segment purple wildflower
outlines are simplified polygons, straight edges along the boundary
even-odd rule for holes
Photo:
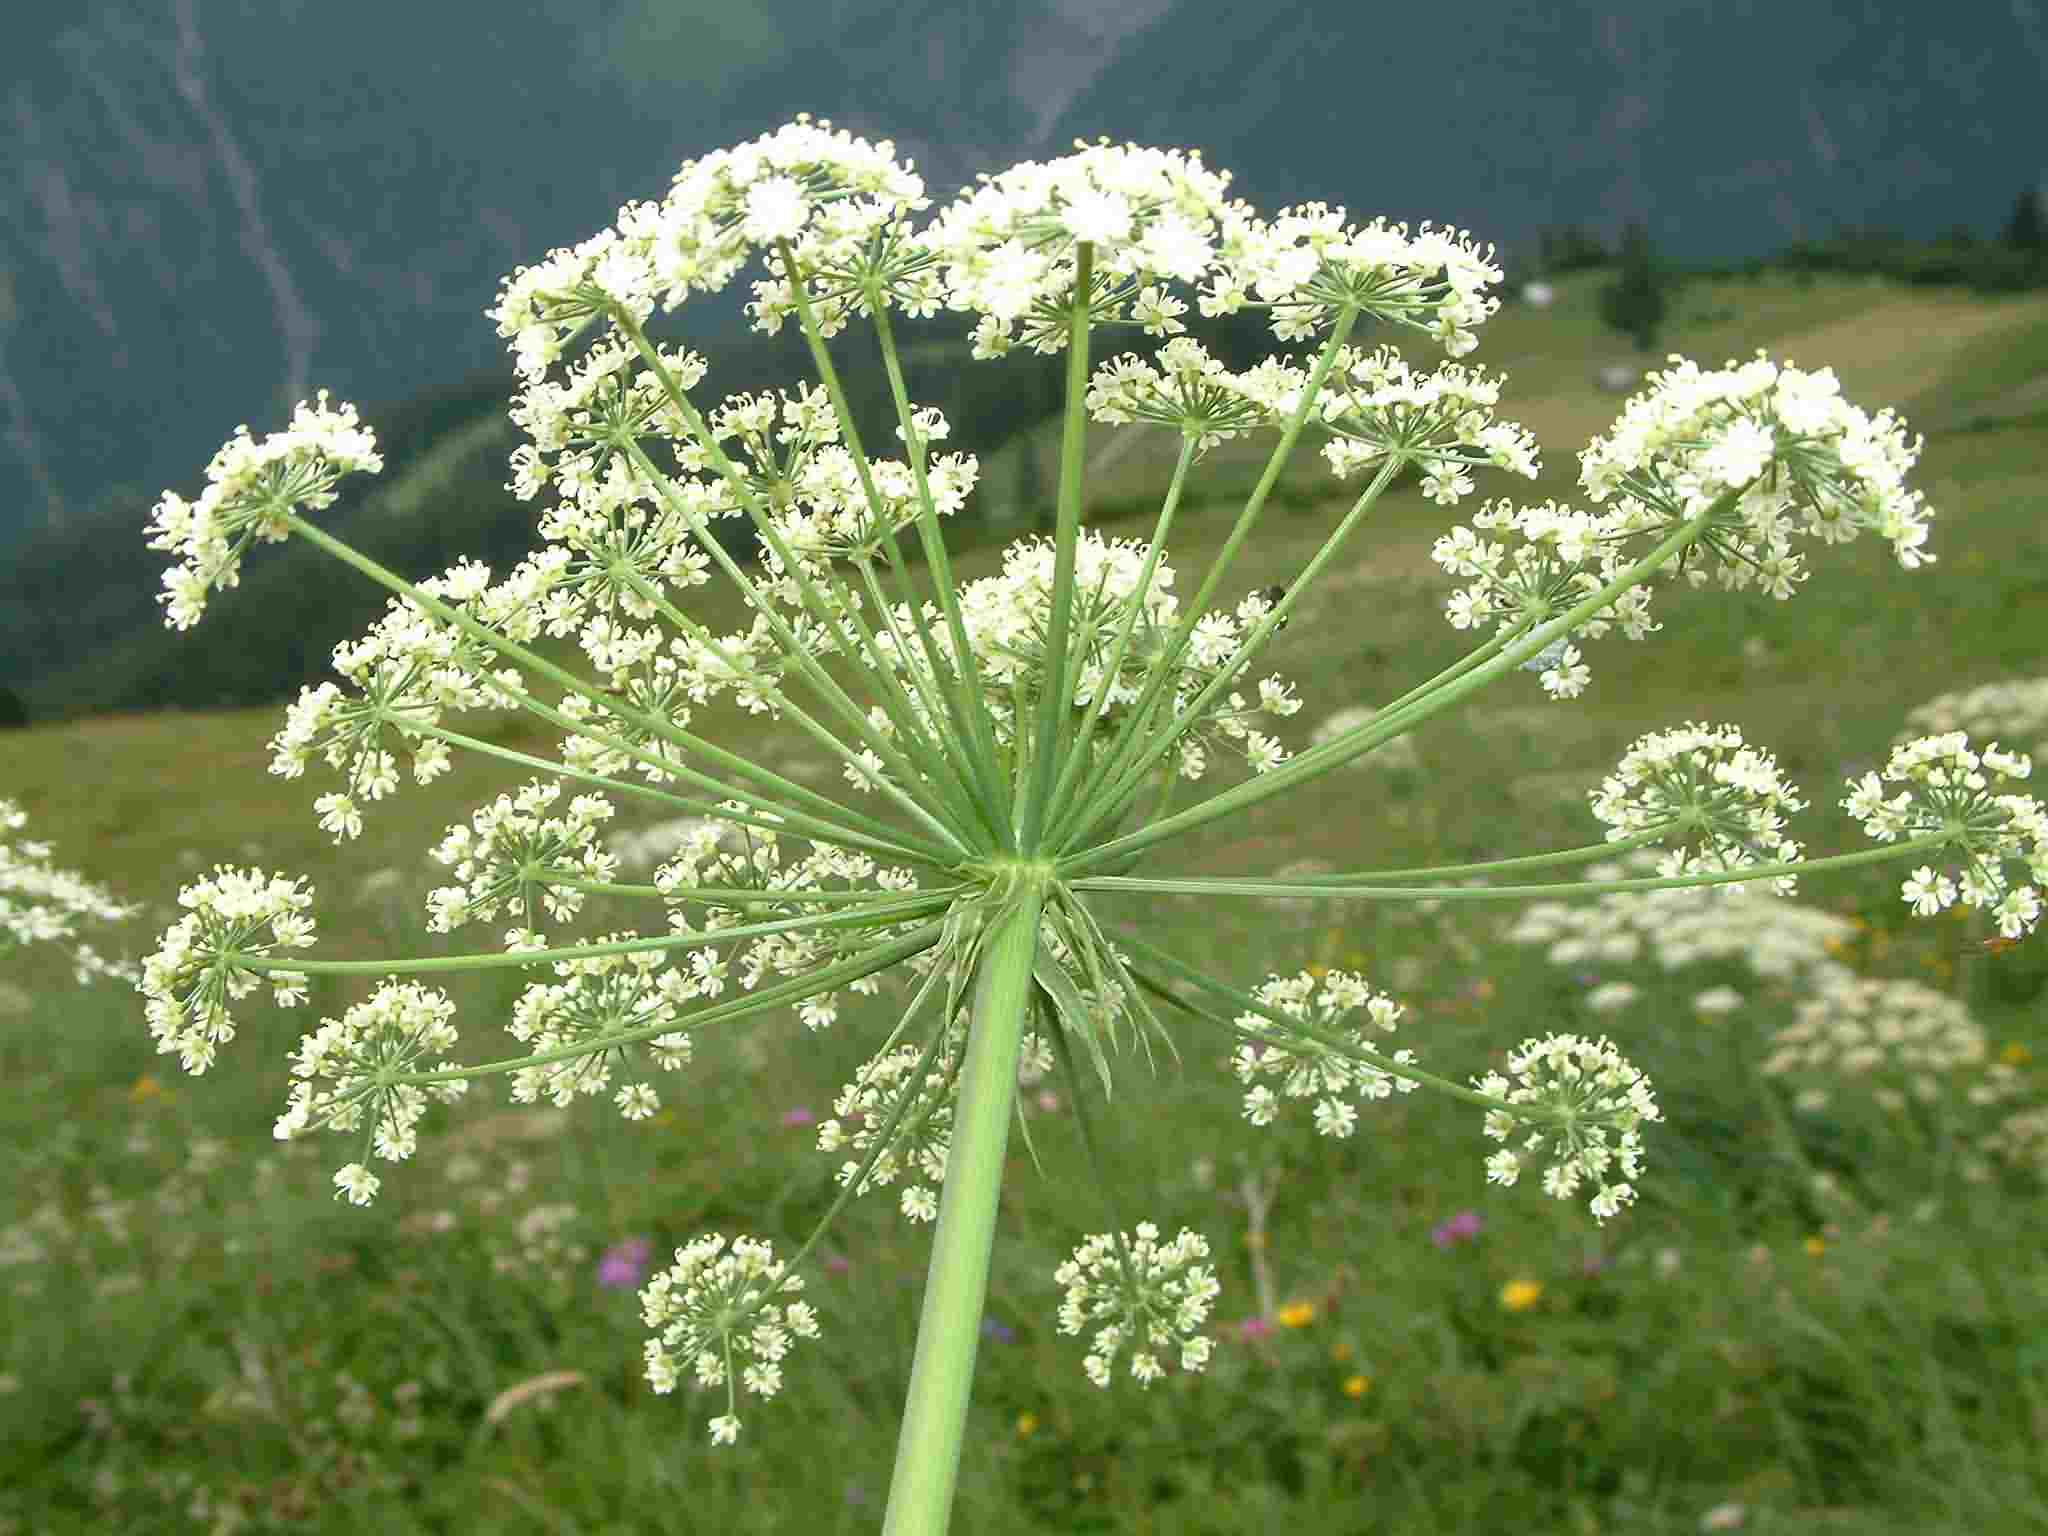
[[[1440,1249],[1447,1250],[1461,1241],[1474,1238],[1481,1229],[1481,1220],[1477,1212],[1468,1209],[1460,1211],[1433,1229],[1431,1233],[1431,1240]]]
[[[645,1239],[636,1237],[627,1239],[606,1250],[598,1265],[597,1280],[600,1287],[617,1290],[636,1289],[645,1278],[652,1245]]]

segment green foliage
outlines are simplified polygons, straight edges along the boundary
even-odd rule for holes
[[[2018,197],[2003,234],[2004,243],[2013,250],[2038,254],[2048,247],[2048,217],[2044,217],[2044,195],[2042,189],[2037,185],[2024,188]]]
[[[1610,327],[1633,339],[1637,350],[1647,352],[1654,346],[1667,312],[1672,277],[1658,262],[1644,225],[1632,223],[1623,234],[1618,256],[1619,271],[1614,281],[1600,291],[1601,317]]]

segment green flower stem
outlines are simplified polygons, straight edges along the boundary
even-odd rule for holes
[[[1098,801],[1098,787],[1118,777],[1131,751],[1143,744],[1141,729],[1188,645],[1206,603],[1257,519],[1314,408],[1324,383],[1359,313],[1348,301],[1341,307],[1333,331],[1316,363],[1301,400],[1288,421],[1266,467],[1197,592],[1189,599],[1162,655],[1154,663],[1145,687],[1126,717],[1112,747],[1092,775],[1080,799],[1084,806]],[[1054,847],[1071,846],[1071,832],[1055,837]],[[1075,818],[1069,815],[1062,825],[1070,829]]]
[[[1031,749],[1033,760],[1029,787],[1021,805],[1016,846],[1022,854],[1035,856],[1052,810],[1051,795],[1069,721],[1070,687],[1069,651],[1085,445],[1089,323],[1092,294],[1094,248],[1092,242],[1076,242],[1076,267],[1069,321],[1068,360],[1056,528],[1056,547],[1048,635],[1045,646],[1043,687]],[[1022,737],[1022,719],[1014,727]]]
[[[1235,1040],[1268,1044],[1284,1050],[1293,1050],[1305,1039],[1333,1053],[1485,1110],[1501,1110],[1531,1124],[1562,1124],[1563,1113],[1540,1105],[1510,1103],[1388,1057],[1322,1030],[1222,984],[1126,931],[1120,933],[1117,940],[1144,955],[1148,960],[1232,1007],[1264,1017],[1277,1027],[1270,1033],[1245,1028],[1192,1005],[1169,986],[1139,969],[1134,972],[1139,980],[1176,1008],[1228,1030]]]
[[[1439,673],[1376,710],[1376,714],[1385,714],[1402,709],[1477,667],[1488,662],[1527,633],[1528,625],[1498,635]]]
[[[1591,862],[1622,855],[1656,841],[1667,833],[1669,827],[1658,827],[1632,834],[1621,839],[1554,852],[1489,861],[1418,868],[1356,872],[1315,877],[1320,884],[1389,881],[1402,883],[1439,880],[1476,874],[1487,875],[1516,870]]]
[[[961,785],[973,786],[997,837],[1007,831],[1007,823],[994,812],[999,799],[992,737],[988,732],[978,674],[972,651],[966,647],[964,625],[935,508],[923,479],[921,454],[907,421],[905,450],[913,465],[921,497],[918,534],[954,644],[963,658],[964,676],[956,675],[948,688],[921,603],[913,601],[910,580],[843,389],[829,355],[793,250],[785,239],[776,243],[805,338],[865,493],[905,607],[909,609],[936,687],[941,690],[955,733],[939,732],[939,743],[957,765]],[[884,362],[901,394],[885,299],[878,282],[871,279],[863,286],[868,311],[875,321],[882,344]]]
[[[792,791],[792,798],[818,803],[845,820],[845,826],[828,817],[807,814],[674,764],[562,715],[522,693],[515,700],[547,722],[644,760],[686,779],[696,780],[727,798],[741,798],[758,809],[783,818],[779,821],[766,820],[762,815],[724,810],[714,801],[692,799],[631,780],[619,780],[432,725],[408,724],[403,729],[559,778],[591,784],[618,794],[640,796],[710,819],[733,821],[768,832],[797,832],[815,839],[819,827],[827,839],[913,862],[930,869],[950,869],[957,861],[954,856],[904,840],[902,831],[844,807],[765,769],[758,775]],[[616,707],[617,701],[607,699],[607,707]]]
[[[911,769],[900,747],[878,732],[860,708],[798,640],[788,624],[711,533],[702,515],[691,510],[635,441],[628,441],[623,449],[670,510],[683,518],[701,543],[745,595],[775,635],[785,655],[796,659],[822,697],[853,722],[858,735],[912,787],[925,787],[921,776]],[[822,628],[834,629],[830,608],[816,598],[807,579],[799,573],[796,559],[766,517],[753,509],[751,494],[749,508],[764,539],[770,543],[798,582],[800,594]],[[734,481],[739,482],[737,471],[709,439],[708,430],[701,433]],[[945,838],[964,853],[967,847],[963,829],[945,829]],[[883,785],[901,804],[914,805],[904,787],[884,781]],[[811,728],[844,755],[845,747],[813,723]],[[928,824],[937,825],[920,807],[915,813]],[[694,425],[702,430],[703,424],[692,408]]]
[[[1085,762],[1092,737],[1105,710],[1114,684],[1119,680],[1130,637],[1140,612],[1145,609],[1155,571],[1162,557],[1167,536],[1184,489],[1186,478],[1195,456],[1198,436],[1184,431],[1180,453],[1151,540],[1134,596],[1126,608],[1104,677],[1104,685],[1095,691],[1072,752],[1068,756],[1053,793],[1053,804],[1063,807]],[[1069,818],[1063,811],[1055,820],[1052,836],[1055,847]]]
[[[1084,877],[1066,883],[1074,890],[1272,897],[1313,897],[1327,899],[1463,901],[1518,900],[1540,897],[1569,897],[1735,883],[1883,863],[1951,845],[1956,840],[1944,832],[1869,849],[1817,859],[1752,865],[1733,870],[1679,876],[1632,878],[1601,882],[1584,881],[1496,887],[1387,886],[1341,885],[1323,881],[1282,881]]]
[[[612,314],[613,323],[628,335],[697,441],[797,587],[802,604],[822,628],[840,635],[850,623],[867,655],[869,672],[887,672],[872,636],[849,611],[834,612],[763,509],[760,498],[719,445],[700,412],[688,398],[632,316],[620,309]],[[897,764],[909,785],[918,784],[919,775],[905,771],[901,749],[877,732],[865,713],[797,640],[787,622],[709,531],[703,517],[681,500],[670,481],[654,467],[636,438],[628,437],[619,445],[674,514],[681,517],[705,549],[767,623],[786,656],[794,660],[818,693],[885,762]],[[914,718],[897,722],[908,743],[921,740]]]
[[[1528,632],[1489,662],[1400,710],[1382,712],[1368,723],[1321,746],[1307,750],[1277,768],[1135,832],[1061,859],[1058,872],[1064,880],[1295,788],[1401,734],[1540,652],[1555,636],[1564,635],[1644,579],[1684,546],[1723,508],[1747,489],[1736,488],[1674,531],[1649,552],[1575,607]]]
[[[721,1024],[781,1005],[798,1003],[811,996],[883,970],[933,946],[947,926],[942,920],[925,924],[904,937],[837,964],[821,968],[801,978],[754,992],[693,1014],[681,1021],[671,1020],[584,1040],[545,1051],[458,1069],[393,1075],[391,1083],[422,1085],[507,1074],[527,1068],[590,1056],[601,1051],[644,1042],[664,1034],[696,1030],[706,1025]],[[565,950],[525,958],[544,960]]]
[[[676,607],[659,589],[630,569],[625,574],[630,587],[689,636],[709,649],[719,662],[754,686],[770,703],[791,715],[803,730],[846,764],[858,765],[858,754],[791,700],[775,684],[752,669],[736,662],[707,629]],[[950,825],[941,823],[902,788],[885,778],[879,781],[879,787],[913,818],[937,834],[941,841],[963,845],[972,821],[961,816],[958,804],[950,808],[955,819]],[[940,780],[927,787],[942,794],[951,786]]]
[[[885,1536],[938,1536],[946,1530],[957,1476],[985,1296],[1023,1026],[1030,1011],[1041,911],[1050,875],[1048,864],[1017,865],[981,959],[941,1201],[906,1406],[883,1527]]]
[[[1372,480],[1280,599],[1254,627],[1242,644],[1237,665],[1226,664],[1167,725],[1152,733],[1139,756],[1108,789],[1100,779],[1094,786],[1096,814],[1090,817],[1091,806],[1084,804],[1077,813],[1078,824],[1092,832],[1096,824],[1116,819],[1141,789],[1147,772],[1177,750],[1182,735],[1224,688],[1234,685],[1266,639],[1287,616],[1297,597],[1333,557],[1363,515],[1375,504],[1405,460],[1390,454]]]
[[[866,903],[874,901],[878,891],[868,888],[835,891],[792,888],[678,887],[664,894],[656,885],[575,879],[553,874],[545,881],[549,886],[584,891],[594,894],[661,899],[670,903],[691,903],[722,906],[757,904]],[[917,899],[951,897],[972,888],[965,883],[909,893]],[[701,937],[716,940],[735,930],[717,930]]]
[[[886,839],[902,834],[840,807],[800,785],[680,729],[662,717],[636,710],[430,595],[292,512],[283,519],[295,533],[436,617],[574,693],[678,745],[700,752],[716,766],[767,783],[794,797],[825,805],[838,814],[880,829]],[[607,742],[632,756],[711,792],[770,808],[787,819],[781,829],[815,837],[814,828],[828,841],[847,840],[846,829],[821,818],[792,812],[760,795],[626,744]],[[575,776],[566,766],[415,725],[401,727],[411,734],[431,734],[559,775]],[[546,721],[573,735],[602,737],[587,724],[569,719],[524,693],[494,682],[494,686]],[[936,847],[888,842],[885,847],[915,850],[913,857],[934,867],[948,867],[952,858]],[[860,836],[851,840],[872,847],[875,840]]]
[[[952,893],[920,893],[916,899],[872,904],[866,910],[830,915],[810,914],[690,934],[673,934],[596,944],[553,947],[532,951],[497,951],[474,954],[406,959],[318,960],[235,955],[233,968],[261,974],[280,972],[331,975],[402,975],[529,967],[559,961],[678,949],[715,947],[743,939],[802,929],[859,928],[912,919],[950,907]]]
[[[957,659],[953,670],[956,688],[945,692],[959,739],[971,747],[972,761],[998,833],[1009,829],[1008,819],[996,810],[1001,802],[1001,776],[977,656],[967,639],[949,556],[938,523],[925,472],[925,449],[915,432],[907,393],[887,311],[878,291],[870,289],[869,304],[921,505],[920,536]],[[910,605],[934,679],[942,677],[921,605]],[[857,444],[851,420],[836,393],[846,435]],[[813,343],[821,368],[830,368],[820,343]],[[893,537],[886,548],[893,562],[897,558]],[[966,730],[962,733],[959,710],[965,708]]]

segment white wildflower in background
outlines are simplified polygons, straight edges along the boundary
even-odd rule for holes
[[[2033,755],[2048,755],[2048,676],[1995,682],[1939,695],[1906,713],[1907,728],[1895,740],[1901,744],[1915,736],[1963,731],[1975,739],[2027,743]]]
[[[1196,1233],[1183,1228],[1171,1243],[1160,1245],[1158,1226],[1148,1222],[1137,1225],[1135,1240],[1125,1232],[1091,1235],[1055,1273],[1055,1283],[1067,1289],[1058,1314],[1059,1332],[1074,1336],[1095,1325],[1096,1329],[1083,1367],[1094,1385],[1107,1388],[1117,1358],[1128,1350],[1130,1376],[1145,1387],[1166,1372],[1162,1353],[1177,1347],[1182,1370],[1201,1372],[1210,1357],[1214,1341],[1199,1332],[1220,1289],[1213,1268],[1199,1261],[1209,1258],[1209,1244]]]
[[[44,842],[11,838],[26,826],[29,816],[17,802],[0,796],[0,952],[34,943],[64,943],[70,948],[75,980],[82,987],[101,974],[133,984],[140,978],[135,965],[107,960],[77,935],[80,920],[119,923],[140,913],[141,906],[120,903],[105,889],[51,863],[52,847]]]

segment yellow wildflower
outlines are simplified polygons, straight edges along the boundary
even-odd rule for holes
[[[1804,1240],[1803,1246],[1804,1250],[1809,1256],[1817,1258],[1824,1254],[1827,1246],[1825,1241],[1820,1235],[1813,1235]]]
[[[1315,1317],[1315,1306],[1311,1301],[1301,1300],[1288,1303],[1280,1308],[1276,1315],[1276,1320],[1284,1327],[1296,1329],[1309,1325]]]
[[[1036,1415],[1030,1412],[1024,1412],[1018,1416],[1015,1427],[1017,1436],[1027,1438],[1034,1434],[1038,1426],[1039,1421]]]
[[[1519,1312],[1533,1306],[1541,1298],[1543,1287],[1540,1282],[1526,1279],[1516,1279],[1504,1286],[1500,1294],[1500,1304],[1507,1310]]]
[[[1370,1387],[1370,1378],[1362,1374],[1354,1374],[1343,1381],[1341,1389],[1346,1396],[1353,1399],[1361,1398]]]

